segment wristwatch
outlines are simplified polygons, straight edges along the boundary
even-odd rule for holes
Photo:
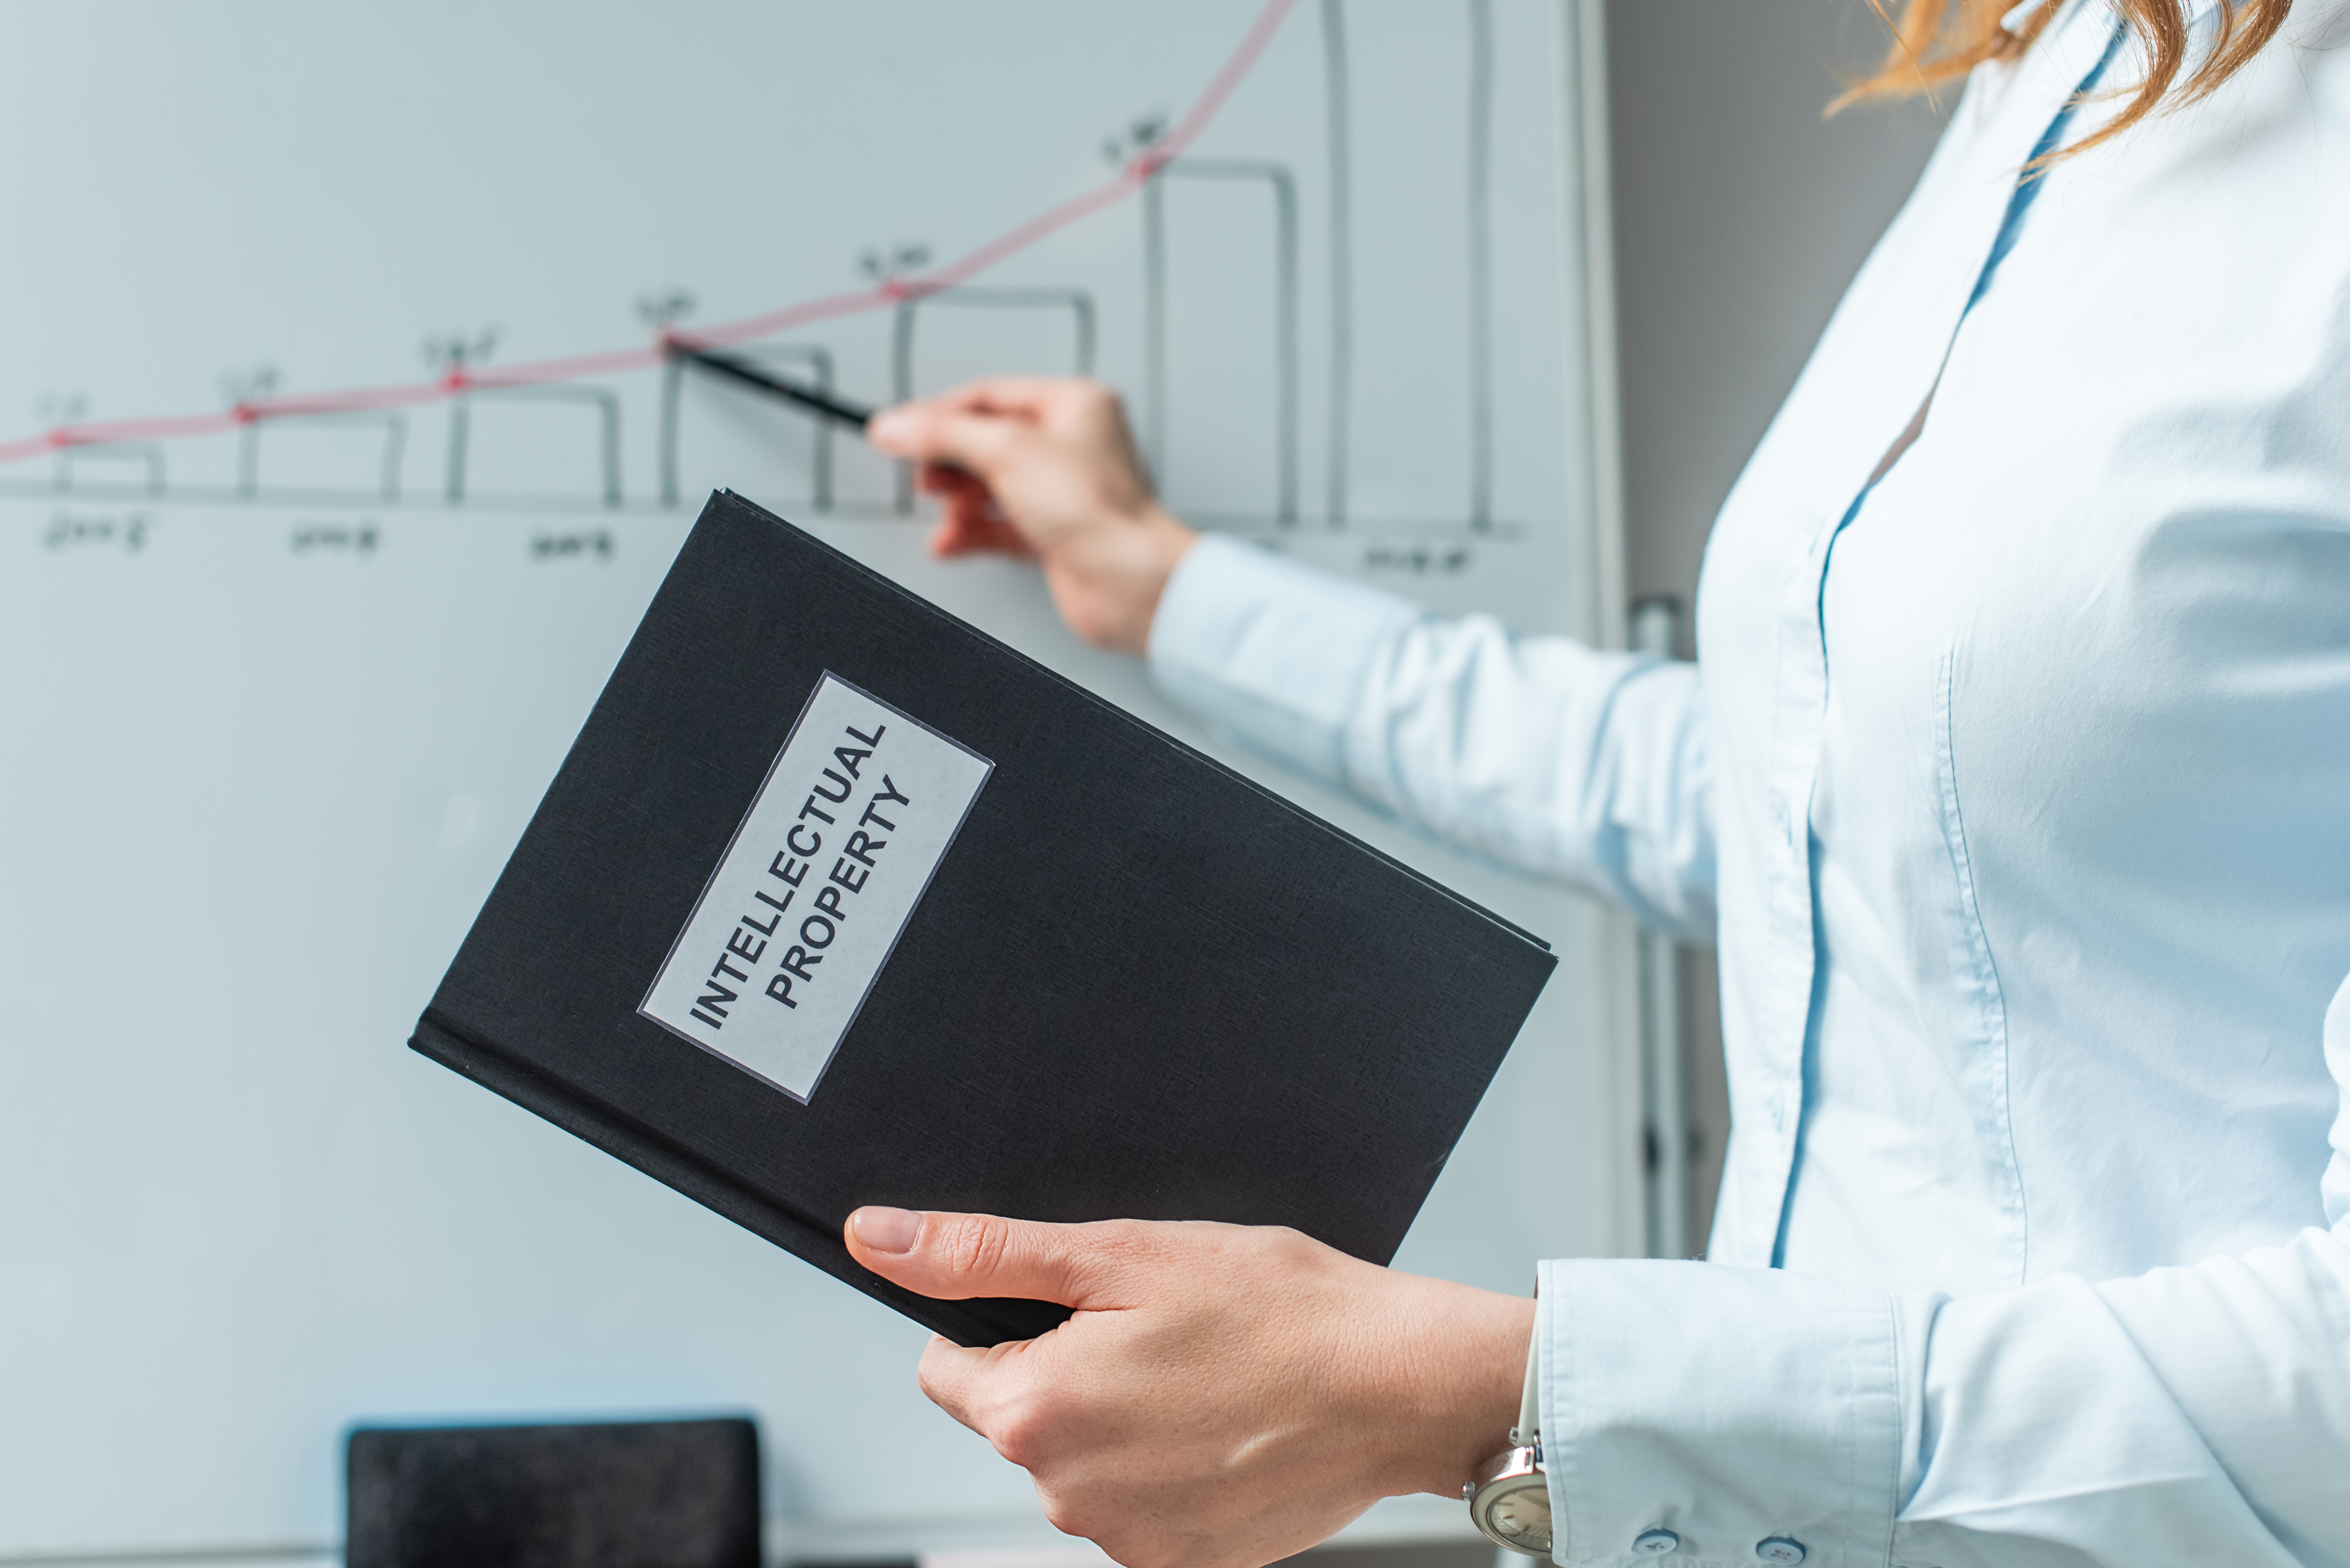
[[[1538,1324],[1529,1344],[1527,1368],[1518,1423],[1508,1434],[1510,1446],[1480,1465],[1462,1490],[1474,1523],[1481,1532],[1503,1548],[1534,1557],[1550,1558],[1553,1547],[1553,1521],[1539,1431],[1539,1375],[1541,1337]]]

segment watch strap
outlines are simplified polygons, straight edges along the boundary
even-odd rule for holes
[[[1526,1368],[1517,1425],[1510,1434],[1513,1446],[1539,1447],[1541,1344],[1543,1338],[1537,1284],[1537,1314],[1530,1333]]]

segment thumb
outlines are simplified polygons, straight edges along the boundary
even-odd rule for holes
[[[918,1293],[946,1301],[996,1296],[1040,1300],[1075,1307],[1094,1305],[1123,1248],[1111,1236],[1115,1224],[1073,1225],[1027,1221],[990,1215],[913,1211],[868,1206],[853,1212],[843,1231],[851,1255],[865,1268]]]

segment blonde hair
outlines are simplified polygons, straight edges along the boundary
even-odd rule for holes
[[[1893,41],[1877,70],[1852,82],[1828,109],[1831,114],[1851,104],[1927,94],[1985,61],[2012,59],[2029,47],[2062,7],[2063,0],[2041,0],[2012,32],[2002,24],[2016,0],[1906,0],[1897,18],[1886,0],[1867,0],[1894,33]],[[2148,68],[2117,116],[2100,130],[2054,157],[2070,157],[2114,138],[2158,110],[2189,105],[2209,96],[2262,49],[2282,27],[2293,0],[2217,0],[2218,30],[2211,47],[2191,71],[2188,71],[2189,33],[2185,0],[2107,0],[2134,36]]]

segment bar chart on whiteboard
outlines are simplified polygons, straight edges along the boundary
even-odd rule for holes
[[[0,394],[0,493],[46,501],[290,504],[369,514],[466,506],[627,515],[686,508],[723,483],[802,517],[886,521],[915,511],[908,477],[814,427],[662,367],[656,340],[669,331],[733,347],[810,384],[886,403],[1000,371],[1097,375],[1118,387],[1167,499],[1199,524],[1277,539],[1346,533],[1348,547],[1308,546],[1359,570],[1414,576],[1513,570],[1575,506],[1575,400],[1557,47],[1547,6],[1494,0],[1419,10],[1325,4],[1212,6],[1150,23],[1035,5],[993,16],[890,6],[855,16],[790,6],[749,19],[688,5],[653,25],[591,6],[546,37],[523,5],[426,6],[412,22],[228,6],[251,25],[214,30],[204,7],[151,20],[182,43],[120,110],[53,84],[43,144],[72,151],[18,184],[65,213],[77,243],[26,265]],[[16,114],[43,112],[38,80]]]
[[[1025,1481],[919,1398],[905,1326],[802,1266],[399,1048],[704,499],[733,488],[1184,739],[1215,746],[1128,661],[1082,647],[1020,564],[931,561],[911,476],[841,429],[678,363],[666,344],[716,347],[806,389],[879,406],[990,374],[1092,375],[1118,389],[1164,500],[1181,517],[1454,610],[1492,610],[1533,631],[1589,630],[1596,532],[1575,15],[1552,0],[1191,0],[1183,5],[586,0],[94,0],[15,12],[0,86],[13,234],[0,320],[0,971],[15,1011],[0,1052],[0,1189],[41,1199],[0,1209],[0,1406],[28,1415],[0,1427],[0,1554],[328,1542],[336,1433],[354,1419],[748,1407],[765,1423],[775,1504],[819,1548],[911,1540],[880,1525],[909,1505],[859,1453],[912,1454],[940,1542],[956,1520],[1034,1520]],[[1401,1262],[1516,1291],[1533,1257],[1611,1248],[1603,1093],[1583,1048],[1601,1027],[1592,916],[1235,753],[1216,753],[1550,939],[1564,961],[1534,1023],[1547,1054],[1511,1064]]]

